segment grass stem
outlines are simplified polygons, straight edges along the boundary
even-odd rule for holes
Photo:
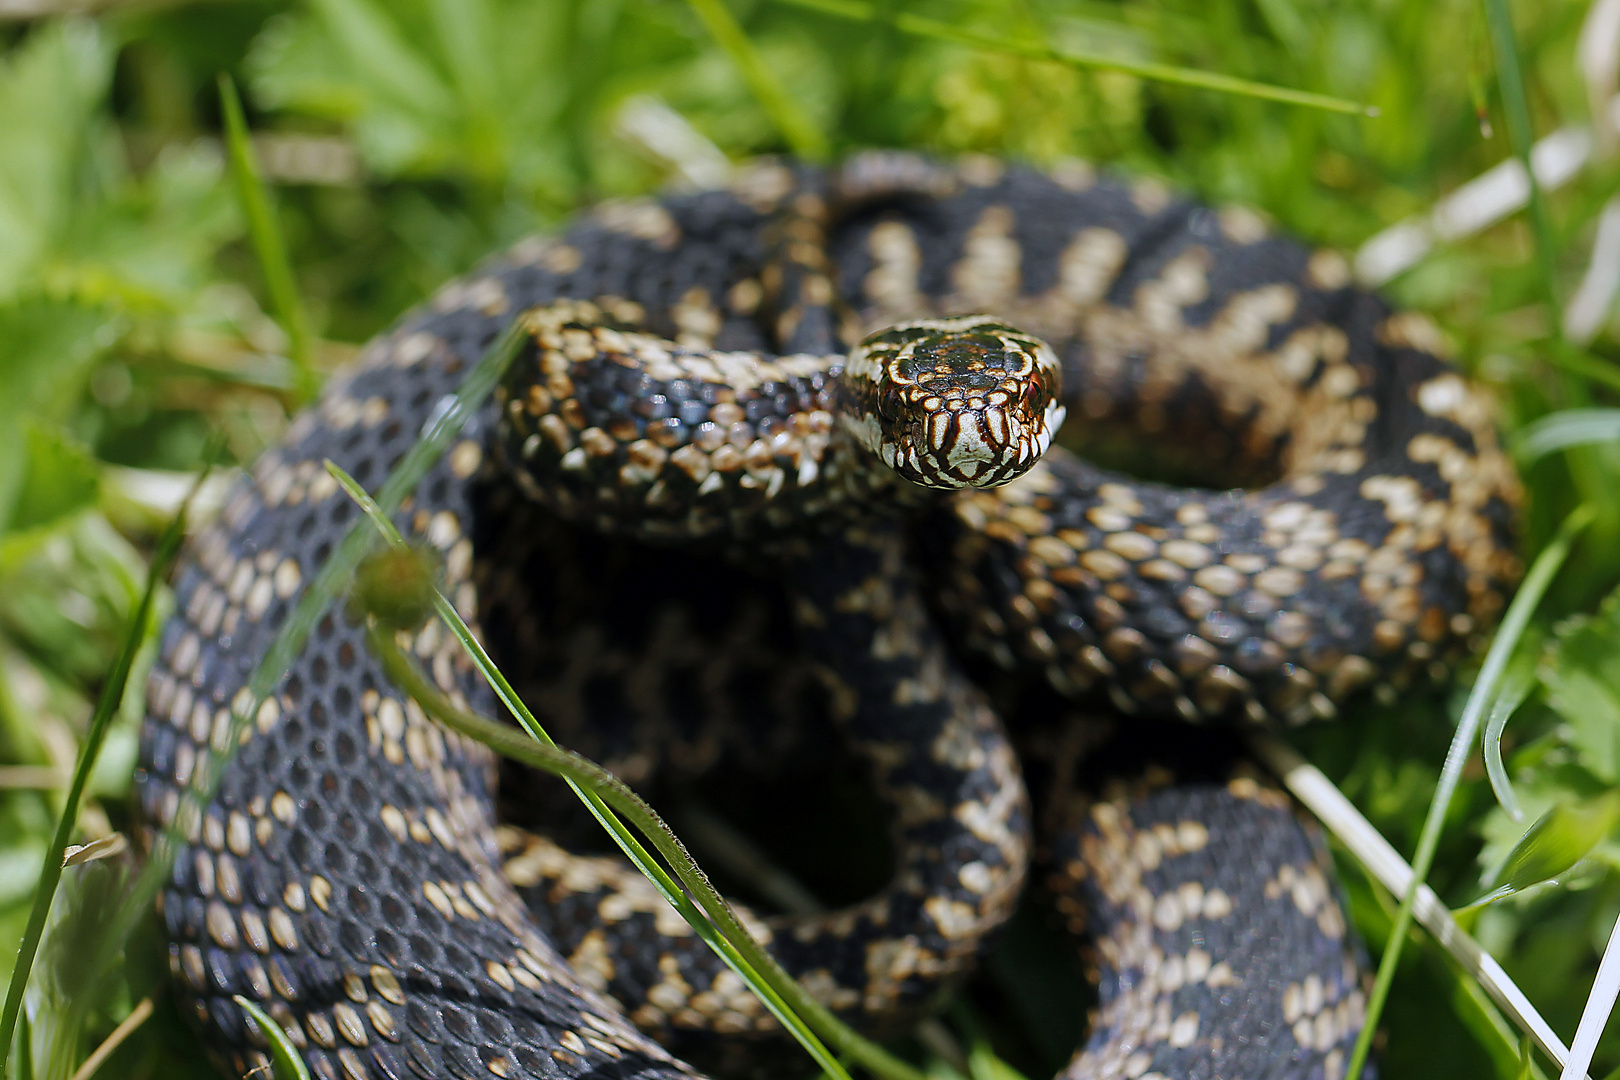
[[[388,672],[429,712],[502,753],[563,776],[627,856],[726,963],[740,975],[829,1076],[847,1080],[847,1075],[821,1044],[818,1034],[887,1080],[924,1080],[916,1070],[852,1031],[812,997],[754,941],[673,832],[635,793],[593,762],[556,746],[443,594],[434,589],[434,608],[532,738],[525,739],[496,722],[453,709],[383,635],[374,633],[372,643]],[[352,478],[328,461],[327,470],[362,507],[390,544],[403,545],[405,539]],[[616,817],[614,811],[625,813],[665,857],[697,902],[700,912]],[[635,809],[626,811],[624,799],[632,800]],[[611,798],[602,785],[612,786]]]
[[[796,155],[811,161],[823,161],[830,155],[829,141],[782,85],[722,0],[688,0],[689,5],[713,38],[737,66],[752,92]]]
[[[1556,262],[1556,246],[1543,191],[1532,164],[1533,133],[1520,64],[1517,41],[1507,0],[1483,0],[1495,56],[1506,129],[1511,146],[1522,165],[1529,185],[1529,211],[1540,273],[1555,328],[1563,327],[1562,304],[1557,292],[1555,272]]]
[[[142,999],[72,1074],[71,1080],[90,1080],[116,1049],[153,1014],[153,1004],[151,998],[147,997]]]
[[[311,400],[319,389],[319,377],[313,366],[313,354],[307,320],[296,285],[287,248],[251,146],[240,99],[231,78],[222,74],[219,78],[219,94],[225,125],[225,142],[238,197],[275,315],[288,339],[288,352],[295,374],[295,395],[297,405]]]
[[[1567,517],[1555,536],[1537,556],[1505,615],[1468,698],[1448,753],[1413,857],[1411,879],[1406,889],[1369,999],[1365,1023],[1357,1039],[1345,1076],[1360,1076],[1412,922],[1414,906],[1434,858],[1443,824],[1465,763],[1472,750],[1482,718],[1493,700],[1518,642],[1543,594],[1567,557],[1576,537],[1592,521],[1596,511],[1584,503]]]
[[[240,743],[240,737],[302,649],[315,623],[347,586],[366,551],[375,543],[371,528],[357,520],[317,572],[249,678],[245,701],[234,704],[227,752],[200,757],[173,821],[156,838],[133,888],[104,927],[101,948],[94,952],[98,964],[119,953],[134,928],[147,916],[157,894],[167,880],[174,857],[186,843],[187,825],[197,820]],[[524,324],[519,320],[489,347],[452,397],[446,400],[376,492],[375,501],[390,513],[397,510],[483,404],[527,337]]]
[[[149,567],[145,587],[98,700],[81,747],[57,827],[45,855],[0,1019],[0,1080],[7,1076],[7,1061],[31,970],[44,934],[48,917],[64,867],[64,854],[76,828],[81,802],[108,730],[121,705],[135,658],[145,637],[157,593],[183,541],[189,497],[161,537]],[[203,480],[200,476],[193,493]]]
[[[1209,71],[1053,46],[1043,41],[1020,40],[961,27],[952,23],[903,12],[891,14],[861,0],[781,0],[786,3],[841,18],[870,22],[887,20],[897,31],[914,36],[944,41],[980,49],[1076,67],[1116,71],[1149,80],[1340,113],[1370,117],[1378,116],[1377,109],[1364,103],[1257,82]]]

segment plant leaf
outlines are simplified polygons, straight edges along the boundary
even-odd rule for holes
[[[0,530],[8,526],[24,481],[27,452],[25,420],[61,419],[77,399],[91,364],[111,342],[111,321],[107,314],[75,304],[38,299],[0,305]]]
[[[25,470],[9,523],[11,531],[44,528],[93,503],[98,493],[98,468],[88,449],[59,427],[25,420],[23,438],[26,462]]]
[[[14,296],[53,249],[57,236],[68,224],[83,147],[111,75],[112,54],[93,23],[60,21],[46,24],[8,55],[0,55],[0,158],[0,298]]]
[[[1609,595],[1594,614],[1574,617],[1560,624],[1538,672],[1547,690],[1547,702],[1569,726],[1569,740],[1579,763],[1598,777],[1612,784],[1620,781],[1620,590]]]
[[[258,1006],[242,995],[235,995],[234,1000],[249,1016],[265,1036],[268,1043],[274,1080],[310,1080],[310,1075],[295,1047],[282,1027]]]
[[[1504,896],[1556,878],[1569,870],[1620,824],[1620,791],[1610,791],[1590,800],[1557,803],[1530,826],[1510,852],[1492,881],[1492,893]]]

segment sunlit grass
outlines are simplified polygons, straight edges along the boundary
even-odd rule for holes
[[[605,195],[650,191],[665,177],[657,148],[615,135],[617,111],[633,98],[656,101],[716,151],[704,160],[787,150],[820,157],[864,145],[911,145],[1049,161],[1072,154],[1163,177],[1209,198],[1254,204],[1312,241],[1352,249],[1560,129],[1588,125],[1586,75],[1574,59],[1585,3],[1399,0],[1374,7],[1289,0],[1137,2],[929,0],[902,5],[831,0],[600,5],[581,0],[465,0],[452,26],[410,5],[265,3],[132,8],[89,19],[6,24],[0,65],[0,771],[0,810],[0,941],[22,940],[77,761],[96,734],[89,721],[127,640],[155,552],[151,519],[123,513],[110,468],[196,472],[211,428],[244,460],[276,437],[325,356],[363,340],[410,303],[499,245]],[[1620,625],[1602,604],[1620,578],[1615,490],[1620,474],[1614,390],[1620,352],[1611,311],[1580,342],[1562,340],[1562,321],[1620,167],[1598,152],[1558,191],[1532,191],[1528,210],[1429,250],[1387,286],[1397,299],[1435,314],[1466,365],[1494,384],[1531,497],[1524,518],[1529,564],[1579,503],[1601,512],[1542,599],[1487,729],[1487,769],[1461,771],[1426,879],[1453,906],[1475,900],[1531,821],[1619,784]],[[1620,890],[1620,844],[1606,837],[1569,875],[1479,912],[1475,933],[1559,1034],[1574,1035]],[[1417,695],[1389,710],[1363,708],[1342,729],[1303,733],[1299,741],[1401,851],[1418,850],[1458,702]],[[1427,965],[1404,965],[1392,984],[1382,1076],[1442,1078],[1518,1073],[1513,1036],[1496,1028],[1470,975],[1425,984]],[[105,726],[104,764],[87,782],[78,843],[130,824],[125,801],[139,701],[127,694]],[[172,1077],[199,1070],[191,1039],[158,1000],[97,1074]],[[248,129],[345,147],[360,171],[335,184],[293,158],[257,158],[274,203],[255,182],[238,208]],[[992,1051],[1036,1079],[1056,1064],[1034,1048],[1052,1040],[1016,1011],[972,1034],[972,1061],[991,1071]],[[109,994],[84,1031],[81,1061],[147,994],[108,951]],[[1401,911],[1358,889],[1354,915],[1372,940],[1387,940]],[[221,71],[245,90],[243,125],[227,125],[215,81]],[[1595,1044],[1596,1070],[1620,1063],[1614,1035]],[[1522,805],[1522,818],[1496,806],[1492,780]],[[147,909],[140,892],[117,914],[127,928]],[[266,261],[265,221],[285,256]]]

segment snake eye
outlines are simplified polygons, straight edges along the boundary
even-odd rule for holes
[[[910,482],[933,488],[993,487],[1009,482],[1028,470],[1048,447],[1065,411],[1060,403],[1060,366],[1051,349],[1043,342],[987,315],[905,322],[870,336],[852,352],[842,376],[845,428],[889,466]]]

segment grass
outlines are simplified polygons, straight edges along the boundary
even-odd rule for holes
[[[11,940],[23,941],[66,808],[82,803],[71,841],[84,844],[124,828],[142,681],[155,645],[141,599],[178,491],[205,465],[250,462],[326,373],[409,304],[492,249],[600,197],[650,190],[678,165],[681,141],[620,137],[619,109],[649,97],[730,158],[791,149],[816,157],[863,145],[907,145],[1050,161],[1071,153],[1160,177],[1212,200],[1250,203],[1313,241],[1352,250],[1561,127],[1587,124],[1588,87],[1574,59],[1584,3],[1417,0],[1332,5],[1309,0],[918,0],[914,3],[469,0],[457,5],[372,0],[114,6],[98,16],[0,23],[0,946],[0,979],[13,973]],[[1398,300],[1434,313],[1465,365],[1494,385],[1532,497],[1524,518],[1526,563],[1543,553],[1577,505],[1597,514],[1524,627],[1510,658],[1523,700],[1489,722],[1523,815],[1500,808],[1477,756],[1442,766],[1466,692],[1422,694],[1292,739],[1398,850],[1433,856],[1426,882],[1452,907],[1475,900],[1528,826],[1555,807],[1582,807],[1620,783],[1620,560],[1620,446],[1611,378],[1620,350],[1613,313],[1580,348],[1560,339],[1560,310],[1584,272],[1599,214],[1620,183],[1620,162],[1599,155],[1557,192],[1533,192],[1528,211],[1436,248],[1385,288]],[[206,1076],[157,981],[150,933],[138,926],[121,955],[85,925],[133,925],[144,906],[94,906],[127,855],[65,868],[9,1063],[14,1073],[71,1077],[115,1029],[96,1076]],[[1361,879],[1346,859],[1354,918],[1372,943],[1392,942],[1384,1077],[1517,1076],[1517,1043],[1430,938],[1406,935],[1397,901]],[[1562,1038],[1573,1039],[1620,905],[1620,844],[1606,835],[1553,885],[1527,890],[1472,914],[1474,934]],[[974,1075],[1049,1075],[1064,1032],[981,981],[961,1028]],[[111,973],[69,1026],[64,962],[88,956]],[[996,967],[1033,986],[1050,975],[1026,951]],[[1620,1034],[1595,1040],[1593,1076],[1620,1066]],[[275,199],[255,207],[247,165],[256,158]],[[221,73],[242,89],[243,125],[217,91]],[[1479,676],[1470,716],[1490,702],[1492,678]],[[123,652],[132,692],[116,690]]]

